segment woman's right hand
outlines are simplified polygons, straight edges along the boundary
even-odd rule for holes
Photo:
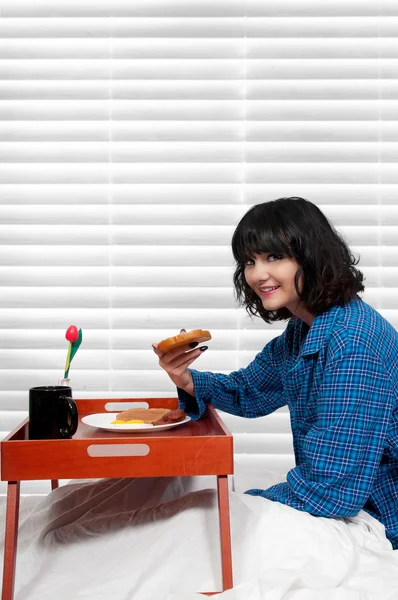
[[[200,348],[192,349],[192,346],[188,345],[181,346],[163,354],[158,348],[158,344],[156,343],[152,345],[155,354],[159,357],[159,364],[166,372],[177,387],[182,389],[194,397],[194,386],[192,376],[188,368],[207,348],[205,345]]]

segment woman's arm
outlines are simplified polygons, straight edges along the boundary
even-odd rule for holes
[[[190,370],[195,395],[189,393],[185,390],[178,388],[179,404],[192,418],[197,419],[205,413],[207,403],[211,403],[214,407],[239,416],[251,418],[267,415],[286,404],[281,374],[282,364],[285,359],[284,334],[273,339],[256,357],[248,366],[227,375],[216,373]]]

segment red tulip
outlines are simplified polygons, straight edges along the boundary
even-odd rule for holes
[[[71,325],[67,330],[65,336],[66,340],[72,343],[73,342],[77,341],[79,334],[77,327],[73,325]]]

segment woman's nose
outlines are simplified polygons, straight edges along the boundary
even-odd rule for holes
[[[266,265],[262,263],[257,263],[254,268],[253,273],[253,278],[258,282],[262,281],[266,281],[270,278],[269,272]]]

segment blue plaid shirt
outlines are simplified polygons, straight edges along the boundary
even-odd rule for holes
[[[336,306],[315,318],[311,327],[295,317],[290,319],[285,332],[268,343],[248,366],[228,375],[192,370],[196,399],[178,389],[180,404],[192,418],[197,419],[206,411],[206,402],[226,412],[249,418],[264,416],[285,405],[289,407],[296,465],[287,475],[287,481],[264,490],[256,489],[249,492],[322,517],[349,517],[364,509],[384,524],[386,533],[394,548],[398,548],[398,335],[395,329],[375,310],[358,298],[343,306]]]

